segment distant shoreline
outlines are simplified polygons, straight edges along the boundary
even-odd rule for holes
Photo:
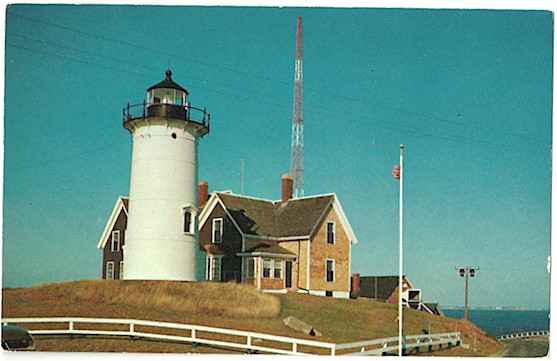
[[[514,311],[549,311],[549,308],[545,309],[541,308],[516,307],[470,307],[467,309],[472,310],[490,310],[497,311],[495,310]],[[443,310],[464,310],[464,307],[460,306],[441,306],[439,307]]]

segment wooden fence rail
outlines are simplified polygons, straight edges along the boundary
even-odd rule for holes
[[[256,352],[289,355],[383,355],[395,353],[398,348],[398,337],[392,337],[374,340],[340,344],[279,336],[259,333],[203,326],[153,321],[126,319],[94,318],[62,317],[52,318],[2,318],[2,325],[13,324],[23,325],[27,327],[32,335],[65,335],[74,336],[79,335],[118,336],[175,341],[199,345],[217,346],[243,350],[249,353]],[[427,347],[430,352],[435,345],[460,346],[460,332],[451,333],[404,336],[403,347],[406,351]],[[27,326],[34,324],[47,329],[38,329]]]

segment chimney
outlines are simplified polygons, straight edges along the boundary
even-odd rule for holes
[[[292,198],[293,190],[293,179],[291,175],[289,174],[284,174],[282,177],[282,193],[281,202],[284,203],[288,201],[288,200]]]
[[[198,206],[200,206],[200,207],[205,204],[208,200],[209,195],[208,190],[208,182],[204,181],[203,181],[199,183],[198,188]]]
[[[358,273],[354,273],[352,276],[352,291],[354,292],[358,292],[360,287],[360,274]]]

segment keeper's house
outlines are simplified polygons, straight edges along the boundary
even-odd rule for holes
[[[200,248],[206,252],[206,279],[210,281],[250,283],[262,291],[275,292],[300,292],[331,297],[348,298],[350,294],[351,280],[351,246],[358,242],[336,195],[329,194],[292,199],[292,179],[288,174],[282,177],[282,196],[280,202],[237,195],[227,192],[215,192],[209,196],[207,182],[199,184],[199,203],[198,236]],[[103,250],[103,278],[118,278],[125,263],[122,257],[112,253],[121,253],[125,231],[120,226],[126,214],[125,200],[119,200],[98,246]]]

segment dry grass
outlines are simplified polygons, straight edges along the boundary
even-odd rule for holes
[[[263,318],[274,318],[280,313],[280,301],[271,295],[262,293],[247,285],[208,283],[196,283],[165,281],[112,281],[94,280],[40,285],[27,289],[12,291],[20,294],[20,297],[29,301],[46,302],[53,304],[65,304],[69,301],[75,305],[83,303],[107,306],[132,307],[136,309],[159,309],[178,314],[190,313],[194,312],[206,315],[236,318],[248,317]]]
[[[231,283],[194,283],[163,281],[109,281],[95,280],[41,285],[25,289],[3,290],[2,309],[4,317],[53,317],[57,316],[125,318],[193,324],[258,332],[296,338],[312,338],[287,328],[281,320],[289,316],[297,317],[324,334],[320,341],[340,343],[376,339],[398,335],[397,306],[364,299],[337,299],[299,294],[274,295],[261,293],[251,286]],[[404,334],[423,334],[425,329],[432,333],[460,331],[464,343],[471,345],[470,349],[454,348],[433,354],[447,356],[488,356],[502,350],[503,345],[477,328],[472,323],[427,314],[423,312],[406,309],[404,316]],[[97,351],[126,350],[126,346],[117,346],[118,342],[129,342],[129,340],[114,340],[109,344],[93,339],[86,339],[75,342],[62,339],[49,341],[42,349],[65,351]],[[155,352],[192,352],[189,348],[182,348],[174,345],[166,351],[159,350],[161,343],[152,343]],[[150,344],[143,344],[148,350]]]

